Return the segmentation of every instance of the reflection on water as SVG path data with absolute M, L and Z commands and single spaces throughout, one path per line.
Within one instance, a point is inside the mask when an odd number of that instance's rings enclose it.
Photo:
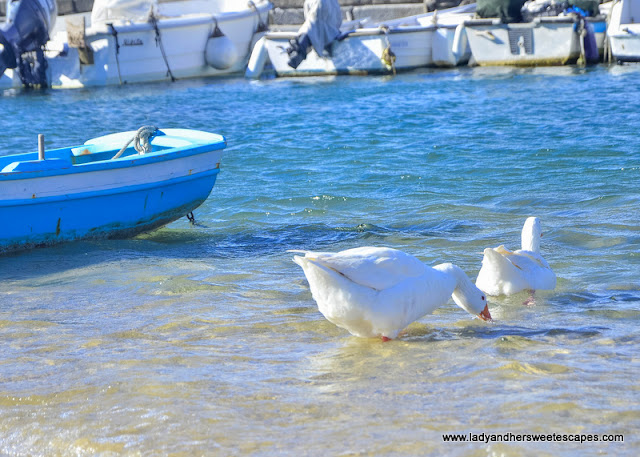
M 595 69 L 464 69 L 416 72 L 394 78 L 345 78 L 246 82 L 242 80 L 194 81 L 81 91 L 4 94 L 0 100 L 6 112 L 19 113 L 58 146 L 149 123 L 165 127 L 189 127 L 225 133 L 229 144 L 213 194 L 196 212 L 197 226 L 183 219 L 162 230 L 130 240 L 80 242 L 0 257 L 0 455 L 161 455 L 427 455 L 478 456 L 637 455 L 639 448 L 633 435 L 640 426 L 637 385 L 640 307 L 637 153 L 640 139 L 619 125 L 634 125 L 639 111 L 637 70 L 627 66 Z M 543 222 L 543 253 L 559 277 L 556 290 L 489 299 L 494 323 L 480 322 L 451 303 L 411 325 L 402 338 L 388 343 L 352 337 L 323 318 L 311 298 L 306 281 L 286 249 L 344 249 L 364 245 L 384 245 L 406 250 L 431 265 L 450 260 L 475 278 L 485 246 L 518 247 L 523 219 L 536 214 Z M 443 443 L 442 433 L 624 433 L 625 443 Z M 33 140 L 21 122 L 6 125 L 1 155 Z

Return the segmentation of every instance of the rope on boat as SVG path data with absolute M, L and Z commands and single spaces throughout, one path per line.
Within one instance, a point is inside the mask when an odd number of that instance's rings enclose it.
M 263 20 L 258 9 L 253 0 L 249 0 L 248 2 L 248 6 L 256 12 L 258 17 L 258 24 L 257 28 L 254 33 L 259 33 L 264 32 L 268 30 L 268 26 L 267 25 Z
M 120 47 L 118 39 L 118 35 L 116 30 L 112 23 L 108 23 L 107 25 L 109 26 L 111 31 L 111 35 L 114 37 L 115 43 L 115 58 L 117 66 L 117 71 L 119 80 L 119 84 L 122 85 L 122 81 L 120 69 L 119 58 L 119 53 Z
M 381 26 L 380 29 L 384 34 L 385 36 L 386 47 L 383 51 L 381 57 L 382 62 L 388 69 L 392 70 L 394 77 L 396 74 L 396 70 L 395 65 L 396 57 L 395 53 L 391 49 L 391 47 L 388 35 L 390 29 L 386 26 Z
M 152 149 L 150 142 L 151 138 L 158 132 L 158 128 L 154 126 L 143 126 L 137 130 L 135 134 L 122 148 L 111 160 L 114 160 L 120 157 L 133 141 L 135 150 L 140 154 L 149 153 Z
M 155 31 L 155 35 L 156 45 L 160 48 L 163 59 L 167 68 L 167 75 L 170 76 L 172 82 L 175 82 L 176 80 L 170 68 L 166 55 L 162 41 L 158 25 L 157 18 L 154 14 L 151 14 L 149 19 Z
M 262 18 L 260 12 L 257 7 L 253 0 L 248 0 L 248 6 L 253 10 L 254 10 L 257 15 L 258 19 L 258 23 L 251 40 L 249 40 L 248 54 L 249 58 L 252 56 L 252 51 L 255 45 L 253 37 L 257 34 L 260 34 L 268 31 L 269 28 L 267 24 Z M 267 22 L 268 20 L 268 12 L 267 10 Z M 216 28 L 217 26 L 217 18 L 216 20 Z
M 580 47 L 580 56 L 577 63 L 579 65 L 584 66 L 587 64 L 586 55 L 585 44 L 585 40 L 587 36 L 587 26 L 585 22 L 586 21 L 584 17 L 580 16 L 579 20 L 578 31 Z

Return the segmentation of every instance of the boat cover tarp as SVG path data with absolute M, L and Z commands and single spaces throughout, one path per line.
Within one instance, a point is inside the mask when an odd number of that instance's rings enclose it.
M 157 11 L 158 0 L 95 0 L 93 6 L 91 16 L 91 24 L 97 24 L 108 23 L 121 20 L 136 22 L 147 22 L 151 13 Z
M 522 20 L 521 10 L 526 0 L 477 0 L 477 6 L 476 13 L 482 18 L 500 18 L 504 23 L 521 22 Z
M 298 31 L 299 36 L 305 35 L 308 36 L 313 47 L 319 56 L 322 56 L 325 48 L 339 35 L 342 21 L 342 16 L 340 6 L 337 0 L 304 0 L 304 13 L 305 21 Z
M 521 11 L 524 22 L 530 22 L 537 17 L 542 17 L 557 16 L 564 12 L 569 6 L 568 1 L 544 0 L 527 0 L 523 6 Z
M 599 0 L 567 0 L 570 6 L 578 7 L 585 12 L 590 16 L 595 16 L 599 14 Z
M 595 16 L 599 14 L 599 0 L 527 0 L 522 8 L 523 21 L 529 22 L 538 17 L 557 16 L 566 13 L 574 12 L 586 17 L 589 16 Z

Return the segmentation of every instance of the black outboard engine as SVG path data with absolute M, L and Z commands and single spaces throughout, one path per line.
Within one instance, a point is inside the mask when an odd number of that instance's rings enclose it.
M 47 87 L 46 72 L 46 62 L 44 55 L 43 47 L 49 39 L 49 35 L 54 26 L 57 15 L 57 5 L 56 0 L 7 0 L 7 19 L 5 24 L 0 25 L 0 76 L 8 68 L 17 68 L 22 81 L 26 86 L 37 85 Z

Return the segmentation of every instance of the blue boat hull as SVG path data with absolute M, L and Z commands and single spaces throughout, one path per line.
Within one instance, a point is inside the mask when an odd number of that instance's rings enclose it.
M 163 183 L 162 187 L 150 186 L 101 195 L 89 194 L 80 194 L 67 199 L 35 199 L 0 208 L 0 220 L 5 221 L 4 234 L 0 251 L 10 251 L 80 239 L 99 238 L 126 238 L 157 229 L 186 215 L 197 208 L 207 199 L 214 184 L 219 170 L 217 169 L 204 175 L 169 183 Z

